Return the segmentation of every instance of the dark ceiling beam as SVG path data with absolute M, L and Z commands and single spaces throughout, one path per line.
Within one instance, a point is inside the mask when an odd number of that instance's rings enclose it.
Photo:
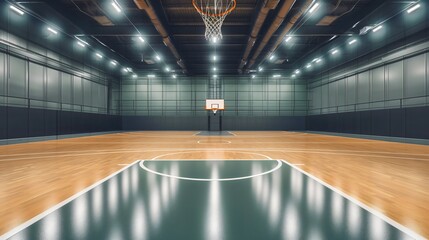
M 136 36 L 136 32 L 133 26 L 127 25 L 126 26 L 120 25 L 114 25 L 116 26 L 111 26 L 99 27 L 101 26 L 93 27 L 89 27 L 84 29 L 85 35 L 104 36 L 114 35 L 115 36 Z M 177 26 L 171 27 L 171 34 L 177 36 L 175 35 L 190 36 L 197 36 L 204 35 L 205 30 L 205 26 L 195 26 L 188 25 L 184 26 Z M 239 36 L 248 34 L 248 29 L 242 26 L 225 26 L 221 29 L 224 36 L 232 36 L 236 35 Z M 144 36 L 160 36 L 156 29 L 151 25 L 145 25 L 141 26 L 137 26 Z M 82 32 L 76 32 L 70 34 L 82 34 Z
M 175 11 L 192 10 L 196 12 L 194 13 L 197 13 L 195 9 L 191 4 L 187 5 L 179 4 L 171 4 L 167 5 L 163 5 L 167 12 L 168 11 L 170 10 Z M 255 7 L 254 4 L 243 4 L 237 3 L 237 6 L 235 11 L 245 10 L 249 11 L 250 10 L 254 10 Z
M 294 36 L 322 36 L 345 35 L 352 34 L 355 32 L 349 31 L 344 31 L 344 29 L 337 26 L 313 26 L 303 25 L 298 28 L 298 29 L 294 30 Z
M 192 21 L 190 21 L 186 19 L 181 18 L 180 20 L 178 19 L 170 19 L 170 25 L 173 29 L 174 28 L 177 26 L 198 26 L 205 27 L 204 21 L 203 23 L 201 19 L 198 19 L 198 22 Z M 246 21 L 244 21 L 240 20 L 242 21 L 238 21 L 224 22 L 225 23 L 221 26 L 250 26 L 250 23 Z

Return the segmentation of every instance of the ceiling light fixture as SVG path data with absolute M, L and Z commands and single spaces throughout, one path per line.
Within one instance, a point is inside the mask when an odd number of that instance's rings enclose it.
M 119 14 L 121 12 L 121 8 L 120 8 L 119 4 L 117 4 L 114 0 L 111 4 Z
M 421 6 L 422 5 L 419 4 L 415 5 L 411 7 L 407 10 L 407 13 L 411 13 L 415 11 L 421 7 Z
M 295 78 L 297 76 L 294 74 L 290 77 Z
M 270 61 L 273 61 L 275 59 L 275 55 L 271 55 L 269 58 Z
M 80 41 L 77 41 L 77 44 L 82 47 L 84 48 L 87 46 L 85 44 Z
M 115 66 L 117 65 L 117 62 L 113 60 L 110 62 L 110 63 Z
M 132 76 L 133 78 L 137 78 L 139 76 L 137 74 L 133 74 Z
M 384 26 L 380 25 L 376 27 L 371 31 L 376 32 L 383 28 L 383 27 Z
M 272 76 L 275 78 L 280 78 L 282 76 L 278 74 L 277 74 Z
M 255 75 L 251 75 L 251 77 L 252 79 L 256 77 Z
M 295 72 L 295 74 L 300 74 L 301 72 L 298 68 Z
M 331 52 L 332 55 L 336 55 L 334 54 L 338 53 L 338 51 L 339 50 L 335 49 Z
M 161 57 L 158 55 L 156 55 L 155 57 L 159 63 L 160 60 L 161 62 Z
M 155 78 L 156 76 L 152 74 L 149 74 L 148 77 L 151 78 Z
M 217 56 L 215 54 L 213 57 L 213 61 L 216 61 L 217 60 Z
M 165 70 L 166 72 L 170 72 L 170 68 L 168 67 L 166 67 Z
M 320 5 L 317 1 L 310 9 L 309 12 L 310 13 L 314 12 L 319 6 Z
M 58 34 L 58 32 L 52 28 L 51 27 L 47 27 L 47 30 L 52 33 L 56 35 Z
M 138 38 L 140 41 L 144 43 L 145 41 L 145 39 L 141 36 L 138 37 Z
M 319 63 L 323 60 L 319 58 L 318 58 L 316 61 L 316 63 Z
M 308 69 L 312 67 L 312 66 L 313 65 L 309 64 L 305 67 Z
M 350 43 L 347 44 L 351 45 L 355 43 L 356 43 L 357 40 L 355 39 L 352 40 L 348 42 Z
M 260 72 L 264 71 L 263 70 L 263 67 L 259 67 L 258 70 Z
M 96 53 L 96 56 L 101 59 L 104 57 L 99 53 Z
M 286 42 L 288 42 L 293 38 L 290 36 L 286 38 L 285 41 Z
M 172 78 L 176 79 L 177 77 L 178 76 L 174 74 L 173 76 L 172 74 Z
M 14 11 L 16 13 L 20 15 L 24 15 L 24 11 L 22 11 L 22 10 L 18 8 L 13 5 L 10 5 L 10 9 Z

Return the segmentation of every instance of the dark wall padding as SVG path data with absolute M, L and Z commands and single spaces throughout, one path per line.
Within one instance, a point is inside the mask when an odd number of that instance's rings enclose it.
M 208 116 L 190 117 L 172 116 L 168 117 L 162 116 L 122 116 L 122 130 L 128 131 L 137 130 L 208 130 Z
M 345 133 L 398 137 L 425 139 L 429 139 L 429 107 L 412 107 L 414 108 L 394 109 L 388 109 L 367 111 L 331 114 L 307 116 L 307 130 L 314 131 L 319 131 Z
M 208 116 L 194 117 L 155 117 L 133 116 L 122 116 L 122 130 L 128 131 L 137 130 L 202 130 L 206 131 L 209 130 L 209 125 Z M 299 130 L 305 130 L 305 117 L 245 117 L 247 116 L 239 117 L 222 116 L 221 123 L 222 121 L 222 130 Z
M 8 139 L 34 137 L 49 136 L 84 133 L 111 131 L 117 131 L 121 130 L 121 117 L 112 115 L 86 113 L 39 109 L 34 109 L 14 107 L 8 107 L 0 106 L 0 139 Z
M 0 139 L 6 139 L 7 137 L 7 107 L 3 106 L 0 106 Z
M 254 117 L 238 116 L 230 117 L 232 116 L 227 116 L 222 118 L 222 129 L 225 130 L 305 130 L 305 117 L 294 116 L 286 117 L 272 116 L 274 117 Z

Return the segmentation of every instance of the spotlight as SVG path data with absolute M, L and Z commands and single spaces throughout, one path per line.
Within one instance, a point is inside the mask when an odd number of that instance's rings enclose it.
M 110 4 L 115 8 L 115 9 L 119 14 L 121 11 L 121 9 L 119 5 L 114 1 Z
M 380 25 L 376 27 L 371 31 L 376 32 L 383 28 L 383 27 L 384 26 Z
M 347 44 L 351 45 L 355 43 L 356 43 L 357 40 L 355 39 L 352 40 L 348 42 L 350 43 Z
M 18 8 L 13 5 L 10 5 L 10 9 L 14 11 L 16 13 L 20 15 L 24 15 L 24 11 L 22 11 L 22 10 Z
M 421 7 L 421 6 L 422 5 L 418 4 L 413 6 L 407 10 L 407 13 L 411 13 L 415 11 Z
M 317 2 L 310 8 L 309 13 L 312 13 L 314 11 L 318 8 L 320 4 Z
M 52 28 L 51 27 L 47 27 L 47 30 L 52 33 L 56 35 L 58 34 L 58 32 Z

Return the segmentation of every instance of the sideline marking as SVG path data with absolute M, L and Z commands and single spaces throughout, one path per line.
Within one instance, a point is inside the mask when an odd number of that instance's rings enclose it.
M 156 160 L 160 158 L 161 157 L 173 155 L 178 154 L 187 153 L 204 152 L 217 152 L 215 148 L 214 150 L 210 151 L 197 151 L 199 150 L 191 151 L 177 152 L 169 153 L 157 156 L 151 159 L 152 160 Z M 225 152 L 231 152 L 242 153 L 256 155 L 264 157 L 269 160 L 275 160 L 270 157 L 266 155 L 258 153 L 246 152 L 237 151 L 231 150 L 222 150 Z M 201 159 L 204 160 L 211 160 L 209 159 Z M 226 160 L 230 160 L 228 159 L 223 159 Z M 167 160 L 169 159 L 165 159 L 163 160 Z M 186 160 L 188 159 L 183 159 Z
M 139 164 L 141 168 L 148 172 L 165 177 L 173 178 L 182 180 L 197 181 L 207 182 L 216 181 L 234 181 L 248 179 L 268 174 L 277 170 L 282 166 L 282 161 L 278 160 L 273 161 L 277 161 L 277 165 L 273 169 L 257 174 L 240 177 L 230 178 L 217 178 L 213 179 L 201 178 L 195 178 L 176 176 L 158 172 L 150 169 L 145 166 L 144 164 L 145 160 L 142 160 Z M 217 161 L 215 160 L 209 160 L 212 161 Z M 204 160 L 202 161 L 206 161 L 208 160 Z M 221 160 L 224 161 L 226 160 Z
M 215 143 L 210 142 L 206 143 L 203 142 L 201 143 L 201 141 L 210 141 L 208 140 L 198 140 L 197 142 L 198 144 L 231 144 L 231 141 L 223 140 L 219 140 L 222 142 L 218 143 L 220 142 L 213 142 Z
M 361 208 L 367 211 L 401 231 L 411 237 L 417 240 L 424 240 L 427 239 L 412 230 L 399 223 L 380 212 L 372 208 L 338 189 L 327 183 L 315 176 L 297 167 L 283 159 L 279 159 L 289 166 L 321 184 L 355 204 Z
M 279 149 L 271 148 L 262 149 L 256 148 L 251 149 L 247 148 L 209 148 L 213 152 L 217 151 L 240 150 L 249 151 L 247 150 L 256 151 L 270 152 L 293 153 L 304 153 L 317 154 L 340 155 L 356 156 L 365 157 L 372 157 L 383 158 L 400 159 L 422 161 L 429 161 L 429 159 L 425 158 L 418 158 L 402 157 L 388 156 L 389 154 L 384 155 L 352 154 L 352 152 L 366 152 L 364 151 L 348 151 L 350 152 L 339 150 L 323 150 L 315 151 L 316 149 L 295 148 L 287 149 L 277 148 Z M 152 148 L 149 150 L 125 149 L 111 149 L 114 150 L 121 150 L 119 151 L 112 151 L 106 150 L 93 152 L 74 154 L 57 155 L 45 156 L 36 156 L 20 158 L 12 158 L 0 159 L 0 162 L 14 161 L 34 159 L 49 158 L 84 156 L 91 155 L 113 154 L 128 153 L 136 153 L 159 152 L 164 152 L 169 151 L 172 149 L 177 151 L 184 150 L 182 151 L 191 150 L 202 152 L 199 150 L 207 150 L 207 148 L 172 148 L 168 149 L 162 148 Z M 404 155 L 408 153 L 396 153 L 398 155 Z M 395 152 L 390 154 L 395 156 Z M 78 151 L 73 151 L 69 153 L 76 152 L 80 152 Z M 421 156 L 427 156 L 427 153 Z M 415 154 L 409 154 L 412 155 L 419 155 Z M 372 153 L 370 150 L 368 153 Z M 31 153 L 27 154 L 31 156 Z
M 40 220 L 74 200 L 93 189 L 119 174 L 132 166 L 142 160 L 137 160 L 122 169 L 121 169 L 104 178 L 89 186 L 80 191 L 63 201 L 46 210 L 32 218 L 19 225 L 11 230 L 0 236 L 0 239 L 7 239 L 12 237 L 23 230 Z

